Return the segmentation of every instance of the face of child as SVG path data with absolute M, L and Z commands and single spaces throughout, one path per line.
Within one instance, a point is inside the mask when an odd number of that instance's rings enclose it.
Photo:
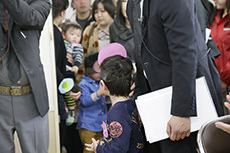
M 96 81 L 100 81 L 100 73 L 92 73 L 88 76 L 91 78 Z
M 108 27 L 113 21 L 113 19 L 109 14 L 104 8 L 103 4 L 101 3 L 102 2 L 98 3 L 98 8 L 99 9 L 95 10 L 94 15 L 95 19 L 99 26 L 99 27 L 104 28 Z
M 227 6 L 226 5 L 227 0 L 214 0 L 216 7 L 218 10 L 226 9 Z
M 76 44 L 80 43 L 81 37 L 81 30 L 79 29 L 73 28 L 75 27 L 70 27 L 64 34 L 64 39 L 71 43 L 78 43 Z

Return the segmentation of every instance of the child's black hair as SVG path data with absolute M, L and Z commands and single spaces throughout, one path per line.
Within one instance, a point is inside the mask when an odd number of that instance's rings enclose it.
M 82 27 L 76 22 L 75 21 L 73 22 L 69 20 L 67 20 L 59 26 L 61 27 L 61 28 L 64 33 L 70 28 L 73 27 L 74 29 L 78 29 L 82 31 Z
M 131 61 L 127 58 L 125 58 L 121 56 L 115 56 L 105 59 L 101 65 L 101 72 L 100 77 L 101 75 L 101 80 L 103 80 L 109 91 L 111 95 L 118 96 L 128 97 L 129 93 L 131 92 L 130 88 L 132 83 L 132 76 L 133 66 Z

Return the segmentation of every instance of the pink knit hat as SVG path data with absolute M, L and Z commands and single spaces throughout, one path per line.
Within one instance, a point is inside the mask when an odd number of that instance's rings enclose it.
M 121 44 L 117 43 L 113 43 L 109 44 L 103 47 L 101 50 L 98 55 L 98 62 L 100 66 L 104 60 L 109 57 L 116 56 L 114 55 L 119 55 L 126 58 L 127 57 L 127 53 L 126 50 Z

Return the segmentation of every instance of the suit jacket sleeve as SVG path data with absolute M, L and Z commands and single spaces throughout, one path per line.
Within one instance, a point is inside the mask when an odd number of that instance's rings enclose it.
M 27 28 L 27 27 L 32 28 L 32 27 L 42 29 L 43 26 L 46 20 L 49 13 L 51 7 L 50 0 L 0 0 L 0 1 L 8 11 L 12 18 L 13 18 L 14 22 L 20 26 Z
M 192 116 L 196 115 L 195 90 L 195 82 L 197 67 L 198 48 L 195 36 L 196 26 L 195 22 L 197 21 L 194 6 L 194 1 L 186 0 L 166 0 L 166 2 L 162 3 L 161 7 L 160 12 L 161 21 L 163 26 L 168 45 L 169 53 L 172 63 L 172 83 L 173 87 L 172 102 L 171 114 L 177 116 Z

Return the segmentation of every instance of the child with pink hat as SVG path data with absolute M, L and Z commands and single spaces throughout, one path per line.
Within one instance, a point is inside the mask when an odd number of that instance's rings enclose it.
M 113 56 L 117 56 L 118 55 L 126 58 L 127 57 L 127 53 L 126 50 L 121 44 L 117 43 L 113 43 L 109 44 L 103 47 L 101 51 L 99 53 L 98 58 L 98 62 L 101 67 L 102 62 L 106 59 Z

